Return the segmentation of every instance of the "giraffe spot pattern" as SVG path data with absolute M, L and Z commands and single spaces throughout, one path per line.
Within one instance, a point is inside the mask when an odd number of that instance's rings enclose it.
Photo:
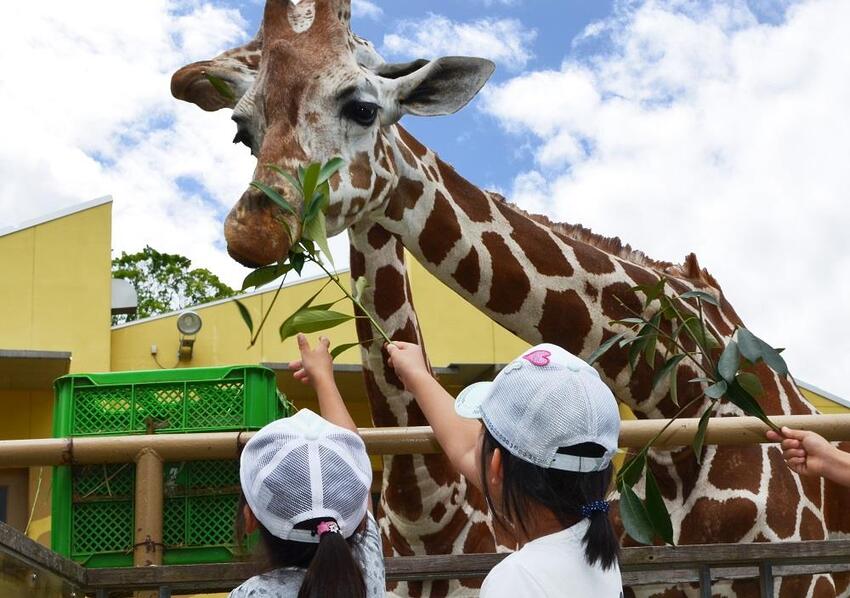
M 461 229 L 454 210 L 442 192 L 436 191 L 434 205 L 419 236 L 419 243 L 423 256 L 432 263 L 439 266 L 453 247 L 461 237 Z
M 459 283 L 461 287 L 473 295 L 478 290 L 480 283 L 480 268 L 478 254 L 475 248 L 471 247 L 469 252 L 464 258 L 460 260 L 453 275 L 454 279 Z
M 720 490 L 733 490 L 740 489 L 755 493 L 759 492 L 762 470 L 755 464 L 760 464 L 762 460 L 762 449 L 760 445 L 735 447 L 731 450 L 724 450 L 719 447 L 717 455 L 713 460 L 708 475 L 708 481 Z
M 404 278 L 394 265 L 387 265 L 380 268 L 376 271 L 375 278 L 375 287 L 381 289 L 381 293 L 375 293 L 373 297 L 376 313 L 381 319 L 386 320 L 402 307 L 405 302 L 404 285 Z
M 724 543 L 735 543 L 740 542 L 746 533 L 752 528 L 756 521 L 757 511 L 755 504 L 750 500 L 743 498 L 731 498 L 724 501 L 719 501 L 705 496 L 695 501 L 691 509 L 682 521 L 680 535 L 679 544 Z
M 396 192 L 392 197 L 388 203 L 385 212 L 386 216 L 395 221 L 399 221 L 403 220 L 405 210 L 413 207 L 424 191 L 424 186 L 422 182 L 402 177 L 397 185 Z
M 484 232 L 482 236 L 482 241 L 491 258 L 492 272 L 490 294 L 486 307 L 497 313 L 506 314 L 516 313 L 521 307 L 530 290 L 530 282 L 522 266 L 500 235 L 492 232 Z
M 572 248 L 578 262 L 582 269 L 591 274 L 606 274 L 614 272 L 615 268 L 613 261 L 606 253 L 587 243 L 572 238 L 566 235 L 557 235 L 561 240 Z
M 366 151 L 358 153 L 349 165 L 349 171 L 351 178 L 351 183 L 354 188 L 359 189 L 370 189 L 372 185 L 372 178 L 374 174 L 369 155 Z
M 796 530 L 796 521 L 797 505 L 800 499 L 800 495 L 790 471 L 786 466 L 780 449 L 772 447 L 767 450 L 769 460 L 770 476 L 768 487 L 768 496 L 767 525 L 782 539 L 788 538 L 793 535 Z
M 544 342 L 560 343 L 567 350 L 575 354 L 580 354 L 586 337 L 593 325 L 588 307 L 575 290 L 558 291 L 548 290 L 544 301 L 542 316 L 537 326 Z
M 575 273 L 572 265 L 568 262 L 561 248 L 548 233 L 546 229 L 527 217 L 517 212 L 506 202 L 497 202 L 496 207 L 509 223 L 512 229 L 511 236 L 520 247 L 524 255 L 541 275 L 552 276 L 571 276 Z
M 380 225 L 373 225 L 367 234 L 367 239 L 371 247 L 377 250 L 382 249 L 393 236 Z
M 446 189 L 450 189 L 453 201 L 468 217 L 472 222 L 488 222 L 492 221 L 491 206 L 492 200 L 481 190 L 462 177 L 450 166 L 441 161 L 438 165 L 439 173 Z
M 823 522 L 810 508 L 806 507 L 802 511 L 800 527 L 800 540 L 804 541 L 813 540 L 822 540 L 826 538 Z
M 390 470 L 388 482 L 384 491 L 386 501 L 391 510 L 406 519 L 411 520 L 418 520 L 423 514 L 423 507 L 420 493 L 418 489 L 418 482 L 414 470 L 413 455 L 394 455 L 393 460 L 393 465 Z

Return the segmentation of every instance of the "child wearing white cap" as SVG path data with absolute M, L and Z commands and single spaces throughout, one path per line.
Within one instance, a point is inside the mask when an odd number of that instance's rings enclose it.
M 542 598 L 560 596 L 592 596 L 596 598 L 621 598 L 622 586 L 618 565 L 619 544 L 608 516 L 608 503 L 604 500 L 612 478 L 611 458 L 616 453 L 620 422 L 618 407 L 611 392 L 591 366 L 558 346 L 545 343 L 530 349 L 506 366 L 492 382 L 479 382 L 463 390 L 455 401 L 430 374 L 419 346 L 397 342 L 388 346 L 390 362 L 407 389 L 413 394 L 433 428 L 438 442 L 459 472 L 482 490 L 493 515 L 514 533 L 522 547 L 492 569 L 480 589 L 482 598 Z
M 380 536 L 371 511 L 370 489 L 372 478 L 371 464 L 362 441 L 334 383 L 327 339 L 322 338 L 317 349 L 311 349 L 304 335 L 298 336 L 301 359 L 290 364 L 297 380 L 314 385 L 323 418 L 307 409 L 263 427 L 245 445 L 240 460 L 240 480 L 244 499 L 243 526 L 245 532 L 259 531 L 269 571 L 248 580 L 231 592 L 230 598 L 376 598 L 385 596 L 384 564 Z

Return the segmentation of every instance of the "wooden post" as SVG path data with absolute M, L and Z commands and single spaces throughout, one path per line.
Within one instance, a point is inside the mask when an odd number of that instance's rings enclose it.
M 159 454 L 150 449 L 143 449 L 136 457 L 135 506 L 134 567 L 157 566 L 162 564 L 163 532 L 163 462 Z M 155 590 L 139 591 L 134 594 L 135 598 L 158 598 L 159 592 Z

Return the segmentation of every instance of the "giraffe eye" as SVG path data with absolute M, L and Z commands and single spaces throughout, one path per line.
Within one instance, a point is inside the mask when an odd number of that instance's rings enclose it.
M 370 126 L 375 122 L 377 115 L 379 106 L 375 103 L 356 101 L 351 101 L 344 105 L 342 112 L 343 117 L 353 121 L 362 126 L 366 127 Z

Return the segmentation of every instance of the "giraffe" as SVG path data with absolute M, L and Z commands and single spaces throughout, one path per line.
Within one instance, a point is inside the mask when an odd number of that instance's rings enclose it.
M 515 547 L 514 541 L 502 532 L 499 547 L 494 542 L 495 533 L 481 493 L 457 474 L 443 455 L 390 455 L 383 458 L 382 491 L 378 517 L 387 556 L 429 553 L 442 554 L 454 552 L 489 552 Z M 366 222 L 349 227 L 351 280 L 364 276 L 370 283 L 361 296 L 362 303 L 393 340 L 423 343 L 410 291 L 403 249 L 400 240 L 376 223 Z M 172 78 L 172 93 L 176 98 L 191 102 L 208 111 L 233 108 L 253 83 L 259 62 L 263 31 L 262 24 L 255 38 L 243 45 L 230 49 L 211 59 L 190 64 L 177 71 Z M 374 424 L 378 426 L 427 425 L 426 420 L 415 402 L 389 368 L 380 342 L 372 341 L 378 334 L 366 320 L 357 320 L 357 333 L 360 341 L 365 385 Z M 478 580 L 440 580 L 432 582 L 389 583 L 391 595 L 432 597 L 477 595 Z M 358 64 L 378 69 L 384 62 L 368 41 L 358 37 L 349 30 L 351 47 L 355 49 Z M 345 24 L 348 20 L 347 1 L 336 12 Z M 219 80 L 215 85 L 207 75 Z M 228 87 L 223 94 L 221 83 Z
M 368 69 L 357 63 L 344 30 L 321 1 L 309 2 L 315 12 L 308 28 L 296 29 L 292 17 L 298 5 L 272 0 L 266 5 L 266 29 L 256 81 L 235 108 L 234 119 L 261 161 L 292 170 L 298 165 L 340 154 L 349 160 L 346 170 L 332 180 L 333 200 L 328 213 L 329 233 L 371 222 L 393 235 L 438 278 L 499 323 L 529 342 L 551 341 L 584 357 L 618 330 L 610 321 L 627 315 L 625 306 L 641 307 L 632 286 L 667 278 L 672 292 L 705 288 L 720 297 L 720 308 L 707 307 L 709 325 L 727 340 L 741 321 L 715 281 L 690 254 L 681 265 L 652 260 L 615 240 L 603 238 L 577 225 L 558 224 L 523 212 L 497 195 L 476 188 L 396 124 L 403 114 L 434 115 L 451 113 L 470 101 L 491 74 L 494 65 L 481 59 L 453 58 L 414 62 L 402 67 Z M 838 507 L 839 494 L 819 481 L 801 480 L 788 473 L 775 446 L 743 448 L 707 447 L 699 466 L 690 450 L 654 451 L 650 462 L 672 514 L 677 543 L 760 541 L 825 538 L 828 529 L 848 532 L 847 516 Z M 225 232 L 231 254 L 244 263 L 267 264 L 286 252 L 290 240 L 277 220 L 285 217 L 249 188 L 228 216 Z M 670 417 L 676 408 L 664 385 L 651 390 L 651 367 L 642 363 L 631 373 L 624 353 L 614 350 L 597 364 L 602 377 L 639 417 Z M 778 378 L 761 365 L 755 371 L 766 390 L 764 406 L 768 414 L 813 412 L 792 381 Z M 847 580 L 819 575 L 783 579 L 777 586 L 777 596 L 847 596 Z M 756 591 L 752 582 L 738 581 L 715 585 L 715 596 L 747 596 Z M 695 596 L 694 589 L 636 589 L 634 595 Z M 291 198 L 291 192 L 267 171 L 259 168 L 256 176 Z M 681 377 L 678 397 L 683 401 L 699 393 Z M 720 415 L 740 415 L 736 407 L 723 403 Z M 684 415 L 697 414 L 699 405 Z

